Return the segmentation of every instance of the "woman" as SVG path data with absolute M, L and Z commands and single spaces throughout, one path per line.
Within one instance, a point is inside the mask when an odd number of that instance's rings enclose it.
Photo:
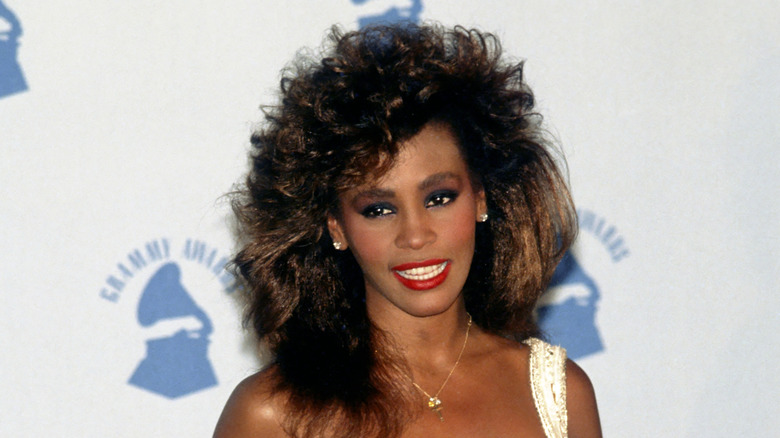
M 523 83 L 521 65 L 504 64 L 496 37 L 473 30 L 402 25 L 331 34 L 332 47 L 321 60 L 299 59 L 282 80 L 281 105 L 267 110 L 267 125 L 253 136 L 253 168 L 235 206 L 249 241 L 234 260 L 247 285 L 249 303 L 247 319 L 274 356 L 270 366 L 239 384 L 228 402 L 215 431 L 215 437 L 482 437 L 574 437 L 599 437 L 600 429 L 593 390 L 585 373 L 565 357 L 562 350 L 537 341 L 533 307 L 576 232 L 576 221 L 567 187 L 543 136 L 528 87 Z

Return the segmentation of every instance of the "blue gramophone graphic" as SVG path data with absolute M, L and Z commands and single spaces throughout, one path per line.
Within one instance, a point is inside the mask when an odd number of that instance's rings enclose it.
M 393 1 L 389 7 L 380 13 L 371 15 L 362 15 L 358 17 L 358 23 L 361 28 L 372 24 L 393 23 L 405 21 L 415 23 L 419 22 L 420 14 L 423 9 L 422 0 L 408 0 L 406 1 Z M 376 0 L 351 0 L 352 3 L 359 6 L 375 1 L 380 2 Z
M 581 286 L 588 290 L 587 298 L 569 296 L 559 303 L 543 305 L 537 308 L 537 318 L 542 332 L 549 336 L 551 341 L 566 348 L 568 357 L 576 359 L 602 351 L 604 347 L 595 320 L 597 305 L 600 295 L 599 288 L 593 279 L 586 272 L 571 253 L 567 252 L 561 261 L 552 278 L 549 288 L 564 288 L 574 286 Z
M 194 301 L 181 283 L 181 272 L 177 263 L 167 263 L 158 269 L 144 289 L 138 306 L 137 317 L 141 326 L 149 327 L 162 320 L 194 316 L 203 326 L 197 330 L 181 329 L 171 336 L 146 340 L 146 356 L 138 365 L 128 383 L 169 398 L 176 398 L 216 385 L 217 381 L 208 357 L 209 336 L 213 330 L 212 324 L 208 316 Z
M 21 92 L 26 91 L 28 87 L 17 58 L 19 44 L 18 40 L 22 32 L 21 24 L 13 12 L 5 6 L 1 0 L 0 1 L 0 98 Z

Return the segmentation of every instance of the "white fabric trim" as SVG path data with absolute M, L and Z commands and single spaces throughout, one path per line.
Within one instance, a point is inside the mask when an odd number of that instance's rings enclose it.
M 535 405 L 543 426 L 547 438 L 567 438 L 566 381 L 566 351 L 561 347 L 553 346 L 535 338 L 530 338 L 523 342 L 530 347 L 530 359 L 529 363 L 531 387 Z

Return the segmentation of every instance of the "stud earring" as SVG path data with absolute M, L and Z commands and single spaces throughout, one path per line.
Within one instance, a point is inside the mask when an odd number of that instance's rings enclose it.
M 342 246 L 342 243 L 338 241 L 335 241 L 333 242 L 333 246 L 336 250 L 340 250 Z
M 481 223 L 487 222 L 487 221 L 489 217 L 490 216 L 486 213 L 484 213 L 479 216 L 479 222 L 483 222 Z

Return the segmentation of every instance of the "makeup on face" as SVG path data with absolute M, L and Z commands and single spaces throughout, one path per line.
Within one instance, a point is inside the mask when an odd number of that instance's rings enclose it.
M 329 231 L 337 240 L 344 242 L 361 268 L 365 282 L 366 302 L 369 313 L 399 310 L 417 316 L 436 314 L 452 307 L 453 303 L 459 300 L 473 257 L 476 220 L 486 208 L 483 191 L 473 186 L 470 172 L 456 140 L 448 126 L 434 123 L 426 126 L 415 136 L 402 144 L 391 168 L 381 177 L 340 194 L 340 215 L 329 219 Z
M 446 205 L 456 200 L 463 185 L 460 176 L 451 172 L 441 172 L 428 177 L 418 185 L 418 191 L 422 193 L 429 191 L 424 203 L 426 208 Z M 372 188 L 362 190 L 353 196 L 350 205 L 361 214 L 368 218 L 380 217 L 396 213 L 397 207 L 394 202 L 397 198 L 396 194 L 392 189 Z

